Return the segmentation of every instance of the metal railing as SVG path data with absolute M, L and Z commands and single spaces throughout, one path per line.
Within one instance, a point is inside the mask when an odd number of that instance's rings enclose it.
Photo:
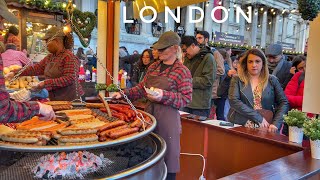
M 152 27 L 152 31 L 153 37 L 160 37 L 165 31 L 165 27 L 160 27 L 156 25 L 157 26 L 154 26 Z
M 128 23 L 124 26 L 126 27 L 126 31 L 129 35 L 130 34 L 140 35 L 141 31 L 141 23 Z

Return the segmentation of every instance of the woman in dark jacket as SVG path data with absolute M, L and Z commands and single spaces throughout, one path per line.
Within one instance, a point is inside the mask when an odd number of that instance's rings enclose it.
M 280 83 L 275 76 L 269 75 L 266 58 L 263 52 L 258 49 L 248 50 L 241 60 L 238 71 L 238 76 L 233 77 L 230 84 L 229 93 L 229 99 L 231 108 L 228 115 L 228 120 L 235 123 L 248 127 L 254 128 L 258 127 L 262 128 L 266 128 L 271 132 L 277 132 L 281 127 L 283 123 L 283 115 L 287 113 L 288 109 L 288 103 Z M 268 117 L 264 115 L 271 113 L 273 114 L 269 122 L 267 121 Z
M 142 53 L 141 57 L 140 55 L 140 59 L 138 62 L 134 63 L 133 68 L 133 75 L 131 79 L 132 85 L 133 87 L 137 85 L 140 81 L 141 82 L 145 75 L 150 64 L 151 64 L 155 61 L 154 60 L 152 53 L 152 50 L 150 49 L 145 49 Z

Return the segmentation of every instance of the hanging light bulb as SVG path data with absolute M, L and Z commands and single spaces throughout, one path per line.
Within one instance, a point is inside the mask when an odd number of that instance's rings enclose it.
M 71 29 L 70 24 L 68 24 L 63 27 L 63 32 L 66 34 L 71 32 Z

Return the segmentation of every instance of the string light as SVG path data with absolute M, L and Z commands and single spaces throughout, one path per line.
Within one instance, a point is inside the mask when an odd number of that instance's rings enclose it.
M 262 6 L 260 9 L 261 13 L 264 9 Z
M 219 0 L 218 5 L 222 5 L 222 1 L 220 1 Z

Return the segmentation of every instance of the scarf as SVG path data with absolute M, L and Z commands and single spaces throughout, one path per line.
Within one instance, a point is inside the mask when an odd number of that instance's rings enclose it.
M 269 73 L 273 75 L 276 75 L 280 70 L 281 69 L 284 62 L 284 55 L 281 60 L 277 63 L 269 63 L 268 61 L 268 65 Z

